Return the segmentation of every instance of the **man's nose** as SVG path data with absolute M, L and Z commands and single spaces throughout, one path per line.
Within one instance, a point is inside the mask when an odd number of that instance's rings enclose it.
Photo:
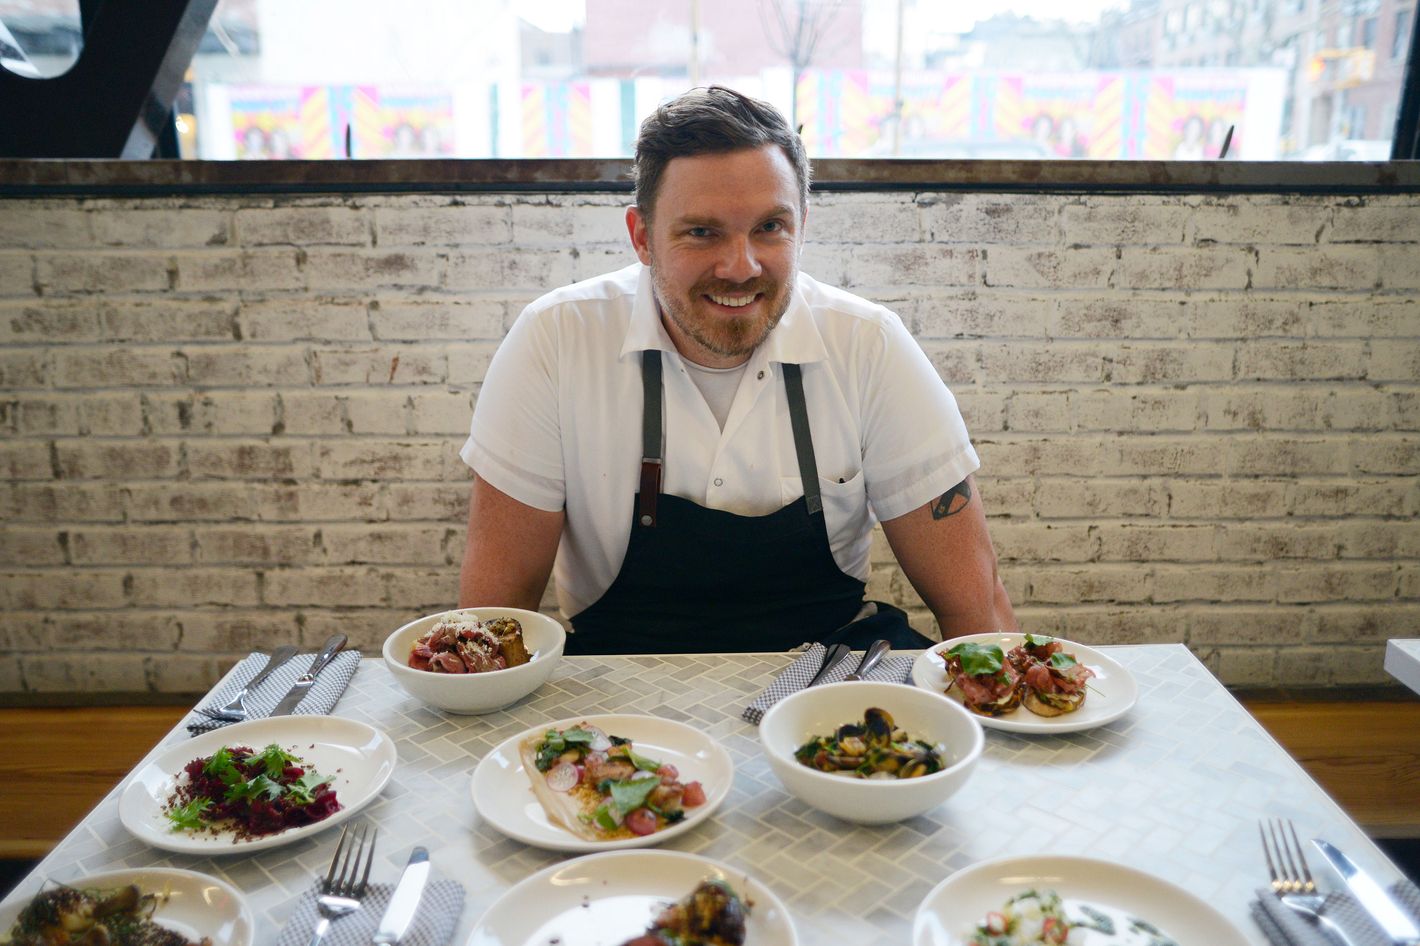
M 738 237 L 725 241 L 724 250 L 716 270 L 716 277 L 729 282 L 742 283 L 758 277 L 762 272 L 762 266 L 758 261 L 755 247 L 749 237 Z

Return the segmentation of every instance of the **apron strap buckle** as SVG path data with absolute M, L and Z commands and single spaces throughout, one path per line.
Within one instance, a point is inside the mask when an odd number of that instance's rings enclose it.
M 656 524 L 657 498 L 661 490 L 662 476 L 662 463 L 661 459 L 643 457 L 641 465 L 640 487 L 638 497 L 637 521 L 640 526 L 653 528 Z

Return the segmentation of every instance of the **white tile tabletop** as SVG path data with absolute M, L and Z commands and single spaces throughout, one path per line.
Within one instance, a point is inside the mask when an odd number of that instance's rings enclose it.
M 1416 693 L 1420 695 L 1420 639 L 1392 639 L 1387 641 L 1384 663 L 1385 670 Z
M 454 717 L 427 708 L 401 690 L 379 660 L 366 659 L 334 712 L 384 729 L 397 743 L 399 762 L 391 783 L 365 813 L 383 829 L 375 879 L 392 881 L 413 844 L 429 847 L 436 877 L 456 879 L 468 890 L 467 903 L 451 943 L 462 946 L 480 915 L 512 884 L 565 857 L 510 840 L 482 821 L 470 802 L 470 777 L 481 756 L 509 736 L 546 721 L 599 713 L 647 713 L 691 723 L 723 743 L 737 766 L 731 795 L 715 816 L 665 846 L 725 861 L 761 879 L 789 906 L 804 946 L 848 943 L 899 946 L 908 942 L 914 911 L 928 891 L 951 872 L 988 858 L 1051 853 L 1103 858 L 1152 873 L 1195 892 L 1223 912 L 1258 945 L 1266 943 L 1246 913 L 1249 899 L 1267 878 L 1256 831 L 1260 817 L 1291 817 L 1305 836 L 1327 837 L 1388 885 L 1401 875 L 1388 859 L 1181 644 L 1105 647 L 1139 682 L 1140 701 L 1127 716 L 1098 729 L 1053 737 L 987 731 L 987 749 L 972 779 L 957 795 L 926 815 L 882 828 L 853 826 L 807 808 L 785 793 L 760 754 L 755 727 L 739 719 L 740 709 L 791 661 L 788 654 L 564 658 L 549 684 L 507 711 L 479 717 Z M 171 854 L 147 847 L 124 831 L 117 817 L 118 786 L 16 888 L 11 897 L 29 896 L 44 882 L 120 867 L 175 865 L 225 878 L 246 893 L 258 918 L 257 943 L 273 943 L 299 895 L 327 865 L 339 832 L 331 830 L 271 851 L 215 859 Z M 160 745 L 187 739 L 180 725 Z

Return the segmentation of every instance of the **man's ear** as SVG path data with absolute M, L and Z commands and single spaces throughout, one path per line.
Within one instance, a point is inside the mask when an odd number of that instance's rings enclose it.
M 631 242 L 641 262 L 646 265 L 651 265 L 651 255 L 649 247 L 649 229 L 647 220 L 638 207 L 631 206 L 627 208 L 625 219 Z

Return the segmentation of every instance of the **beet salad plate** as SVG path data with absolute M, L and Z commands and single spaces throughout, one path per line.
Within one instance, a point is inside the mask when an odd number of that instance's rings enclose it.
M 1131 674 L 1119 663 L 1099 650 L 1060 638 L 1052 638 L 1061 644 L 1063 652 L 1071 655 L 1093 672 L 1083 704 L 1076 710 L 1051 717 L 1037 715 L 1022 705 L 999 716 L 975 716 L 984 727 L 1013 732 L 1036 734 L 1056 734 L 1089 729 L 1115 721 L 1129 711 L 1138 699 L 1138 686 Z M 1025 635 L 1020 633 L 993 632 L 960 637 L 935 645 L 917 658 L 912 669 L 912 679 L 917 686 L 946 695 L 962 703 L 960 687 L 947 688 L 949 681 L 945 668 L 944 650 L 961 643 L 996 644 L 1006 653 L 1023 642 Z M 1049 635 L 1032 635 L 1038 639 Z
M 346 821 L 378 796 L 392 775 L 396 761 L 395 745 L 386 734 L 362 722 L 331 716 L 305 715 L 262 719 L 235 724 L 156 750 L 138 766 L 119 797 L 119 814 L 122 825 L 138 839 L 154 847 L 175 852 L 211 856 L 246 853 L 290 843 Z M 258 812 L 250 824 L 213 817 L 226 809 Z M 210 760 L 200 783 L 193 779 L 185 770 L 196 760 Z M 333 790 L 338 809 L 334 811 L 325 794 Z M 211 790 L 192 798 L 194 789 L 210 786 Z M 250 749 L 255 755 L 249 759 L 234 749 Z

